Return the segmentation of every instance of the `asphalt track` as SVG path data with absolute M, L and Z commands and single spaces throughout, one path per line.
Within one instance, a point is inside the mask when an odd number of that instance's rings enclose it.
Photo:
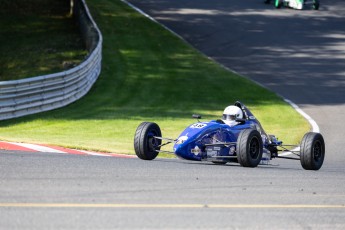
M 319 11 L 275 10 L 272 5 L 265 5 L 259 0 L 234 1 L 226 0 L 152 0 L 148 1 L 130 0 L 134 4 L 180 35 L 199 50 L 226 66 L 264 85 L 296 103 L 319 123 L 321 133 L 325 136 L 327 151 L 324 166 L 318 172 L 302 170 L 299 161 L 274 160 L 272 165 L 251 169 L 232 164 L 222 166 L 178 160 L 159 159 L 152 161 L 111 157 L 32 152 L 0 151 L 0 229 L 221 229 L 345 229 L 345 160 L 342 139 L 344 135 L 345 34 L 344 26 L 345 7 L 340 0 L 323 1 Z

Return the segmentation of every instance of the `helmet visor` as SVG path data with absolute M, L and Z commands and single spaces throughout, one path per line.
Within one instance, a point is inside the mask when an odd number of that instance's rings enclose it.
M 227 121 L 236 120 L 236 115 L 223 114 L 223 120 L 229 120 Z

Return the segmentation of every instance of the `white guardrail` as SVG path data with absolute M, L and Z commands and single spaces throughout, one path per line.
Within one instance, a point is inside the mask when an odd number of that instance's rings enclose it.
M 79 65 L 69 70 L 57 73 L 18 80 L 4 81 L 0 81 L 0 120 L 4 120 L 55 109 L 65 106 L 85 96 L 97 79 L 101 71 L 102 47 L 102 36 L 96 24 L 92 18 L 84 0 L 75 0 L 70 2 L 73 8 L 73 12 L 79 21 L 79 26 L 85 27 L 81 29 L 90 55 Z

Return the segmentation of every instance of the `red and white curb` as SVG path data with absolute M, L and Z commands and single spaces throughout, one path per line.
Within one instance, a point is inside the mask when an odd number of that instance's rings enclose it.
M 14 151 L 35 152 L 57 153 L 66 154 L 86 155 L 101 156 L 108 157 L 129 158 L 136 158 L 136 156 L 132 155 L 109 153 L 96 152 L 81 150 L 72 149 L 56 146 L 41 145 L 24 143 L 19 143 L 0 141 L 0 152 L 1 150 Z

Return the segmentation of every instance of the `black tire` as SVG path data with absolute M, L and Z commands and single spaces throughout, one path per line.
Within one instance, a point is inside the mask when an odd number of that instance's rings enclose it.
M 261 160 L 263 152 L 263 146 L 262 139 L 260 134 L 257 130 L 251 129 L 244 129 L 239 135 L 237 141 L 237 147 L 236 151 L 237 155 L 237 159 L 241 166 L 246 167 L 257 167 Z
M 320 4 L 318 0 L 314 0 L 313 3 L 313 9 L 315 10 L 319 10 L 319 8 Z
M 161 137 L 161 131 L 159 126 L 155 123 L 147 122 L 142 122 L 138 127 L 135 133 L 134 142 L 134 147 L 136 155 L 141 159 L 146 160 L 152 160 L 156 158 L 160 149 L 161 141 L 161 140 L 153 137 L 157 136 L 155 137 Z
M 271 0 L 265 0 L 264 3 L 266 4 L 270 4 Z
M 275 6 L 277 9 L 281 8 L 282 4 L 283 3 L 279 0 L 275 0 Z
M 307 133 L 306 133 L 302 139 L 301 144 L 300 157 L 300 161 L 303 168 L 307 170 L 319 170 L 321 167 L 323 163 L 325 155 L 325 145 L 323 137 L 320 133 L 309 132 Z

